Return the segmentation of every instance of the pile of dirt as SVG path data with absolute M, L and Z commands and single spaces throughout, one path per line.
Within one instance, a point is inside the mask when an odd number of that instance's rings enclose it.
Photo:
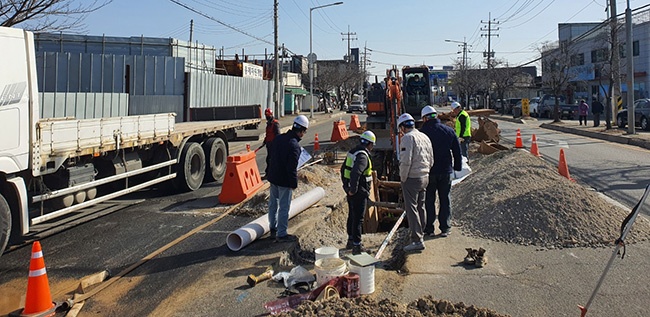
M 524 151 L 508 150 L 489 155 L 471 153 L 473 174 L 452 189 L 452 204 L 454 221 L 467 234 L 497 241 L 550 248 L 563 247 L 597 247 L 609 245 L 618 237 L 620 225 L 629 212 L 611 204 L 596 193 L 559 175 L 557 167 Z M 650 223 L 639 217 L 626 241 L 630 243 L 647 240 L 650 236 Z
M 504 317 L 508 315 L 499 314 L 491 310 L 472 306 L 467 306 L 462 302 L 457 304 L 444 300 L 435 300 L 431 295 L 418 299 L 407 305 L 399 304 L 388 299 L 384 299 L 377 301 L 368 297 L 331 299 L 323 301 L 305 301 L 293 311 L 277 315 L 287 317 L 310 316 L 362 317 L 369 316 L 367 317 L 384 316 L 388 317 L 409 316 L 451 316 L 484 317 Z
M 294 190 L 292 195 L 294 199 L 316 187 L 322 187 L 326 190 L 332 186 L 336 186 L 334 183 L 338 181 L 338 174 L 330 168 L 315 164 L 317 165 L 306 166 L 298 171 L 298 187 Z M 258 217 L 268 212 L 268 203 L 270 194 L 268 189 L 259 192 L 253 197 L 231 213 L 233 215 L 251 217 Z
M 354 136 L 349 136 L 347 139 L 339 141 L 333 144 L 328 145 L 326 148 L 327 151 L 349 151 L 358 145 L 359 145 L 360 141 L 360 136 L 358 135 L 352 135 Z

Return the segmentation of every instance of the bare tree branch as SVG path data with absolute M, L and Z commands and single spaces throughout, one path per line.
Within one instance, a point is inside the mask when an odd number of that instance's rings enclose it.
M 11 27 L 19 27 L 33 31 L 57 31 L 73 29 L 78 29 L 83 27 L 83 20 L 87 14 L 96 11 L 112 2 L 112 0 L 95 0 L 89 1 L 59 0 L 0 0 L 0 26 Z

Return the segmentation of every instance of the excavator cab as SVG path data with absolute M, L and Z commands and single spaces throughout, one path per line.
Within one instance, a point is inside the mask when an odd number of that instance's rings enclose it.
M 418 67 L 404 67 L 402 73 L 405 84 L 403 87 L 404 103 L 404 107 L 403 111 L 411 114 L 418 122 L 420 119 L 420 114 L 421 110 L 424 106 L 431 105 L 432 99 L 432 92 L 429 75 L 429 69 L 425 66 Z

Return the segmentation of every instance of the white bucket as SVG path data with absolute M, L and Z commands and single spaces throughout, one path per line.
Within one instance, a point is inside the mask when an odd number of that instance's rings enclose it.
M 319 286 L 337 277 L 345 275 L 347 267 L 346 262 L 339 258 L 323 258 L 325 259 L 320 259 L 315 262 L 315 270 L 317 278 L 317 285 Z
M 339 249 L 334 247 L 328 246 L 324 246 L 326 247 L 321 247 L 316 249 L 315 252 L 315 259 L 316 261 L 321 259 L 328 258 L 339 258 Z
M 364 295 L 373 293 L 375 290 L 375 283 L 374 279 L 375 271 L 375 265 L 370 265 L 363 267 L 357 266 L 349 262 L 349 267 L 350 271 L 359 275 L 359 292 Z

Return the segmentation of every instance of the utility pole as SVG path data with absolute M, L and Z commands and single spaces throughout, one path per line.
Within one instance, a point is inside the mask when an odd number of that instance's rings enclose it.
M 278 51 L 279 51 L 278 38 L 278 0 L 274 0 L 274 57 L 275 61 L 274 82 L 274 96 L 273 94 L 274 106 L 276 115 L 280 116 L 282 112 L 280 108 L 281 104 L 280 97 L 280 78 L 279 74 L 280 70 L 279 56 Z
M 626 51 L 627 73 L 626 81 L 627 89 L 627 96 L 628 134 L 635 134 L 635 127 L 634 88 L 634 75 L 633 52 L 633 32 L 632 17 L 629 0 L 627 0 L 627 7 L 625 11 L 626 25 Z
M 347 53 L 347 60 L 348 64 L 351 60 L 351 56 L 350 55 L 351 53 L 350 48 L 350 44 L 351 40 L 358 40 L 358 38 L 352 36 L 356 36 L 356 32 L 350 32 L 350 27 L 348 24 L 348 32 L 346 33 L 341 33 L 341 35 L 345 37 L 341 40 L 344 40 L 345 42 L 346 38 L 348 42 Z
M 489 18 L 487 22 L 481 20 L 481 24 L 487 24 L 487 28 L 481 28 L 480 30 L 483 32 L 487 32 L 487 34 L 481 34 L 481 36 L 486 36 L 488 41 L 488 45 L 487 50 L 483 55 L 487 58 L 488 88 L 487 107 L 490 108 L 490 103 L 491 99 L 490 97 L 491 75 L 491 71 L 492 66 L 491 59 L 494 58 L 494 53 L 491 48 L 491 37 L 494 36 L 498 37 L 498 34 L 492 33 L 499 30 L 499 28 L 492 28 L 493 24 L 499 25 L 499 22 L 491 18 L 491 12 L 489 12 Z M 506 107 L 501 107 L 503 111 Z
M 194 23 L 192 18 L 190 22 L 190 27 L 189 42 L 191 43 L 193 40 L 193 31 Z
M 611 129 L 611 122 L 615 121 L 618 104 L 618 99 L 621 95 L 620 67 L 619 48 L 618 50 L 619 45 L 617 33 L 618 25 L 617 11 L 616 0 L 609 0 L 610 4 L 610 22 L 611 44 L 610 51 L 611 57 L 611 65 L 610 67 L 611 71 L 612 84 L 610 98 L 611 96 L 611 106 L 606 115 L 607 124 L 607 128 Z

